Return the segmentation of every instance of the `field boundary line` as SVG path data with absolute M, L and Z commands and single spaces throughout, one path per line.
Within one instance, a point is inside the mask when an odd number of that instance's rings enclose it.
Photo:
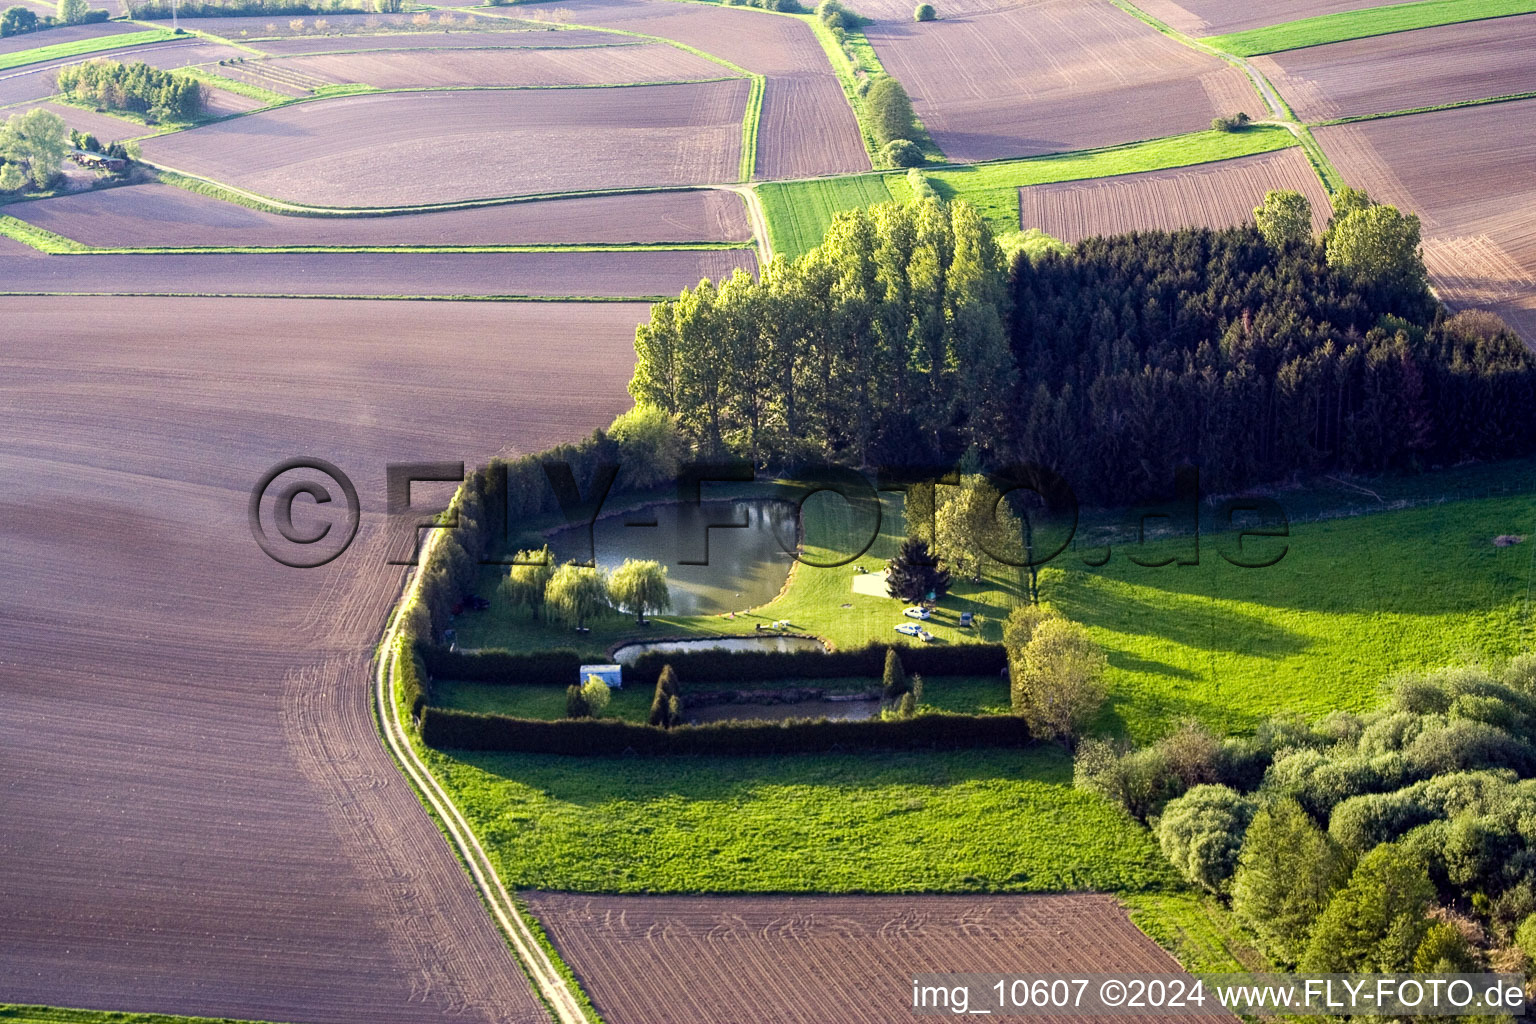
M 346 245 L 206 246 L 97 246 L 37 226 L 14 216 L 0 214 L 0 234 L 49 255 L 199 255 L 393 254 L 412 255 L 607 253 L 717 251 L 746 251 L 752 248 L 755 240 L 658 243 L 573 243 L 464 245 Z
M 469 199 L 415 205 L 372 207 L 330 207 L 288 202 L 141 158 L 139 163 L 157 172 L 161 183 L 274 214 L 336 218 L 396 216 L 565 199 L 594 198 L 640 194 L 719 190 L 731 188 L 731 184 L 692 184 L 604 188 Z
M 520 912 L 466 820 L 417 753 L 401 726 L 393 695 L 396 649 L 401 643 L 399 614 L 419 592 L 421 576 L 419 566 L 428 561 L 443 530 L 432 530 L 423 544 L 417 565 L 391 613 L 375 657 L 375 710 L 386 749 L 455 847 L 493 917 L 507 939 L 512 952 L 559 1024 L 590 1024 L 590 1018 Z
M 346 301 L 470 302 L 567 303 L 612 303 L 653 304 L 677 298 L 675 295 L 623 296 L 544 295 L 493 294 L 487 295 L 465 294 L 414 295 L 408 294 L 380 294 L 241 292 L 84 291 L 0 290 L 0 297 L 137 297 L 160 298 L 222 298 Z
M 1347 116 L 1307 123 L 1307 128 L 1325 127 L 1450 110 L 1526 100 L 1536 98 L 1536 90 L 1484 98 L 1451 102 L 1440 104 L 1375 113 Z
M 1522 15 L 1536 12 L 1536 0 L 1412 0 L 1408 2 L 1372 6 L 1297 19 L 1256 28 L 1206 37 L 1210 44 L 1238 56 L 1259 56 L 1336 43 Z M 1444 18 L 1433 14 L 1420 20 L 1393 21 L 1394 14 L 1408 15 L 1416 11 L 1430 12 L 1437 9 L 1450 15 Z

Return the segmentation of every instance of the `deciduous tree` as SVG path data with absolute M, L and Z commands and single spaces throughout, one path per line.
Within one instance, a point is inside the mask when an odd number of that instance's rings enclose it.
M 667 579 L 667 568 L 656 561 L 626 559 L 624 563 L 612 573 L 608 581 L 608 598 L 617 606 L 636 613 L 636 624 L 644 624 L 646 614 L 667 610 L 672 606 Z

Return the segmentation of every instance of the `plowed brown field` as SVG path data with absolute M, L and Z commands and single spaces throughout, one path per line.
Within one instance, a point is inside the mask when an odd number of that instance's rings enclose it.
M 7 54 L 35 48 L 124 33 L 131 30 L 120 24 L 99 23 L 59 26 L 37 33 L 24 33 L 0 38 L 0 54 Z
M 567 30 L 538 29 L 531 31 L 520 30 L 518 22 L 492 17 L 482 17 L 473 21 L 474 31 L 424 32 L 388 32 L 342 36 L 296 36 L 274 39 L 262 39 L 256 47 L 265 52 L 278 55 L 293 55 L 381 49 L 426 49 L 499 47 L 572 48 L 603 46 L 627 46 L 636 42 L 608 33 Z M 226 19 L 226 25 L 238 34 L 238 27 L 252 19 Z M 358 31 L 354 25 L 347 31 Z
M 390 460 L 483 459 L 506 444 L 525 452 L 583 435 L 629 405 L 633 329 L 645 306 L 604 305 L 101 299 L 0 299 L 7 340 L 0 348 L 0 515 L 0 663 L 5 825 L 0 830 L 0 1000 L 340 1024 L 529 1024 L 546 1019 L 456 860 L 384 752 L 371 720 L 369 658 L 402 575 L 385 563 L 384 468 Z M 249 489 L 273 463 L 300 454 L 330 459 L 356 480 L 365 516 L 353 548 L 323 570 L 285 570 L 258 551 L 245 518 Z
M 284 200 L 317 205 L 372 207 L 587 189 L 709 183 L 737 179 L 742 121 L 749 86 L 746 79 L 716 83 L 601 89 L 424 92 L 360 95 L 298 104 L 145 141 L 142 150 L 147 160 Z
M 1536 112 L 1536 101 L 1531 100 L 1384 119 L 1319 129 L 1316 138 L 1350 184 L 1368 190 L 1373 197 L 1419 214 L 1423 221 L 1426 262 L 1444 301 L 1456 307 L 1490 307 L 1505 315 L 1536 346 L 1536 321 L 1532 280 L 1536 272 L 1536 182 L 1536 137 L 1528 131 Z
M 518 48 L 433 50 L 412 50 L 284 57 L 269 61 L 275 67 L 343 82 L 358 82 L 385 89 L 423 87 L 594 85 L 620 83 L 702 81 L 731 76 L 731 70 L 678 48 L 659 43 L 631 46 L 543 49 Z
M 1207 128 L 1213 116 L 1245 109 L 1257 116 L 1264 106 L 1241 72 L 1216 58 L 1185 47 L 1110 5 L 1052 0 L 985 14 L 947 16 L 933 23 L 883 21 L 865 29 L 887 70 L 903 82 L 929 132 L 950 159 L 970 161 L 1090 148 Z
M 1418 30 L 1301 49 L 1252 60 L 1253 65 L 1268 77 L 1304 121 L 1422 107 L 1536 90 L 1536 13 Z
M 1380 6 L 1379 0 L 1268 0 L 1264 3 L 1235 3 L 1229 0 L 1138 0 L 1138 7 L 1180 31 L 1196 36 L 1222 34 L 1267 26 L 1295 20 L 1362 8 Z
M 557 13 L 567 23 L 608 27 L 675 40 L 699 48 L 766 77 L 755 175 L 760 178 L 798 177 L 866 171 L 870 166 L 853 113 L 818 41 L 808 26 L 796 20 L 749 9 L 731 9 L 702 4 L 679 4 L 665 0 L 577 0 L 560 4 Z
M 1072 244 L 1090 236 L 1149 230 L 1170 230 L 1191 226 L 1221 228 L 1252 221 L 1252 212 L 1269 190 L 1287 189 L 1302 192 L 1311 202 L 1314 230 L 1323 230 L 1330 207 L 1329 197 L 1301 150 L 1295 147 L 1278 152 L 1179 169 L 1140 173 L 1092 180 L 1029 187 L 1020 190 L 1021 225 L 1025 228 L 1037 227 Z
M 719 280 L 739 267 L 756 272 L 754 252 L 744 249 L 601 252 L 466 253 L 157 254 L 151 255 L 55 255 L 44 260 L 0 261 L 0 293 L 25 294 L 352 296 L 467 296 L 657 298 L 673 295 L 705 278 Z
M 604 896 L 524 892 L 524 897 L 608 1024 L 816 1024 L 882 1024 L 912 1018 L 912 976 L 919 973 L 1179 972 L 1177 963 L 1136 929 L 1111 897 L 1094 895 L 1044 896 L 790 896 L 733 897 Z M 1030 1019 L 1051 1023 L 1108 1024 L 1129 1017 L 1037 1016 Z M 1215 1012 L 1196 1019 L 1232 1020 Z
M 5 213 L 69 238 L 97 247 L 260 246 L 526 245 L 580 243 L 639 244 L 702 241 L 749 241 L 751 233 L 742 199 L 733 193 L 714 190 L 646 193 L 533 201 L 418 214 L 381 217 L 301 217 L 270 214 L 167 185 L 146 184 L 10 205 Z

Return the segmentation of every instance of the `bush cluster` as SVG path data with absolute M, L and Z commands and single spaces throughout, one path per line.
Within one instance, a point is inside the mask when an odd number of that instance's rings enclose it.
M 423 741 L 433 748 L 590 756 L 651 755 L 777 755 L 872 749 L 1012 747 L 1029 742 L 1027 726 L 1015 716 L 982 715 L 978 716 L 931 713 L 860 721 L 796 720 L 781 722 L 744 721 L 662 727 L 599 719 L 543 721 L 428 707 L 422 712 L 421 733 Z
M 99 59 L 64 67 L 57 72 L 57 86 L 60 92 L 73 101 L 108 109 L 140 112 L 151 123 L 163 120 L 188 121 L 202 114 L 207 91 L 203 84 L 190 77 L 156 69 L 142 62 L 127 65 L 111 60 Z
M 1244 112 L 1240 112 L 1231 116 L 1213 118 L 1211 124 L 1212 130 L 1227 132 L 1234 132 L 1244 130 L 1251 122 L 1250 116 Z
M 1251 737 L 1219 740 L 1193 723 L 1143 751 L 1123 751 L 1101 741 L 1083 745 L 1076 763 L 1076 783 L 1113 797 L 1138 816 L 1154 822 L 1162 849 L 1193 883 L 1226 896 L 1278 962 L 1320 972 L 1434 970 L 1444 960 L 1466 971 L 1490 965 L 1523 971 L 1528 954 L 1519 937 L 1536 932 L 1536 800 L 1536 655 L 1519 657 L 1498 673 L 1475 667 L 1409 675 L 1395 681 L 1390 705 L 1367 715 L 1335 713 L 1316 723 L 1277 717 Z M 1459 942 L 1435 923 L 1457 918 Z

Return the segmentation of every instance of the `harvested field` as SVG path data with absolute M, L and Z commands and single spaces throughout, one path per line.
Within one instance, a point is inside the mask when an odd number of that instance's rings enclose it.
M 755 177 L 765 179 L 810 177 L 865 171 L 871 168 L 855 119 L 836 79 L 811 74 L 770 77 L 765 86 L 759 134 Z
M 148 184 L 98 191 L 8 206 L 5 213 L 77 241 L 102 248 L 201 246 L 426 246 L 527 245 L 588 243 L 639 244 L 704 241 L 748 241 L 752 235 L 741 198 L 725 191 L 667 192 L 538 201 L 389 217 L 295 217 L 266 213 L 167 185 Z
M 476 19 L 475 31 L 431 32 L 390 32 L 342 36 L 298 37 L 261 40 L 257 48 L 274 55 L 297 55 L 385 49 L 471 49 L 489 46 L 548 49 L 605 46 L 626 46 L 641 42 L 599 32 L 543 29 L 519 32 L 518 23 L 494 17 Z
M 1536 13 L 1386 35 L 1301 49 L 1252 59 L 1252 64 L 1269 78 L 1303 120 L 1315 120 L 1422 107 L 1536 90 Z
M 60 116 L 69 128 L 91 133 L 97 137 L 103 144 L 140 137 L 154 130 L 135 122 L 85 108 L 60 103 L 48 102 L 36 105 Z M 31 106 L 23 106 L 17 110 L 28 110 Z
M 0 291 L 16 294 L 203 295 L 477 296 L 654 298 L 672 295 L 706 277 L 719 280 L 740 267 L 756 272 L 756 260 L 751 250 L 687 250 L 677 251 L 402 254 L 383 253 L 132 255 L 56 255 L 44 260 L 0 261 Z
M 212 116 L 226 116 L 250 111 L 266 105 L 263 100 L 231 91 L 225 88 L 211 87 L 206 92 L 205 111 Z
M 1087 5 L 1071 0 L 1052 0 L 985 14 L 949 16 L 933 23 L 879 22 L 865 31 L 887 70 L 903 82 L 934 140 L 952 160 L 972 161 L 1085 149 L 1208 128 L 1212 116 L 1244 109 L 1256 113 L 1264 109 L 1242 72 L 1214 57 L 1191 50 L 1109 5 Z
M 1329 196 L 1298 146 L 1271 153 L 1191 167 L 1084 181 L 1034 186 L 1020 190 L 1021 228 L 1037 227 L 1051 235 L 1073 244 L 1087 237 L 1148 230 L 1170 230 L 1191 226 L 1221 228 L 1252 221 L 1252 212 L 1269 190 L 1290 189 L 1304 193 L 1311 203 L 1314 230 L 1322 231 L 1330 209 Z
M 369 656 L 403 574 L 385 564 L 384 467 L 389 460 L 462 459 L 474 465 L 504 446 L 527 452 L 583 435 L 629 406 L 633 329 L 645 306 L 112 299 L 54 299 L 0 298 L 8 339 L 0 351 L 0 456 L 6 522 L 30 524 L 0 537 L 0 647 L 7 653 L 0 745 L 6 752 L 0 964 L 5 1000 L 326 1024 L 500 1024 L 546 1020 L 455 858 L 381 747 L 371 718 Z M 284 570 L 255 548 L 245 514 L 249 488 L 273 463 L 298 454 L 322 455 L 355 477 L 364 521 L 354 547 L 324 570 Z
M 329 14 L 296 18 L 290 15 L 181 18 L 184 28 L 240 41 L 261 40 L 263 49 L 268 38 L 307 39 L 313 42 L 342 42 L 328 33 L 395 39 L 441 35 L 451 28 L 455 34 L 472 31 L 476 34 L 519 32 L 542 29 L 532 22 L 506 18 L 480 17 L 467 12 L 451 14 L 451 21 L 445 25 L 435 18 L 430 26 L 417 26 L 412 13 L 386 14 L 369 13 Z M 170 18 L 143 22 L 156 27 L 170 29 Z M 327 26 L 322 32 L 314 28 L 317 20 L 324 20 Z M 297 30 L 290 25 L 295 20 L 302 23 Z
M 755 176 L 765 178 L 812 176 L 863 171 L 870 168 L 855 117 L 818 41 L 808 25 L 790 18 L 767 15 L 759 11 L 699 5 L 681 5 L 664 0 L 581 0 L 560 6 L 562 21 L 613 28 L 675 40 L 716 55 L 766 77 Z
M 0 54 L 6 54 L 81 40 L 121 34 L 128 30 L 120 22 L 59 26 L 39 31 L 0 38 Z M 46 12 L 56 15 L 56 4 Z
M 1536 345 L 1531 314 L 1532 278 L 1536 276 L 1536 223 L 1529 214 L 1536 206 L 1536 143 L 1528 129 L 1536 112 L 1536 101 L 1529 100 L 1384 119 L 1318 129 L 1317 140 L 1350 184 L 1368 190 L 1374 197 L 1421 215 L 1427 265 L 1444 301 L 1456 307 L 1488 306 L 1519 322 L 1526 340 Z
M 1178 964 L 1132 925 L 1119 905 L 1109 896 L 778 896 L 742 897 L 596 896 L 547 893 L 521 893 L 608 1024 L 784 1024 L 834 1020 L 848 1024 L 883 1024 L 912 1016 L 912 975 L 919 973 L 982 972 L 1044 974 L 1074 972 L 1177 973 Z M 1053 1024 L 1117 1021 L 1121 1017 L 1043 1016 L 1032 1019 Z M 731 979 L 729 984 L 698 985 L 699 978 Z M 1232 1020 L 1214 1012 L 1195 1019 Z
M 1175 29 L 1194 36 L 1214 35 L 1263 27 L 1291 21 L 1380 5 L 1379 0 L 1275 0 L 1262 4 L 1233 3 L 1228 0 L 1138 0 L 1137 6 L 1147 13 L 1165 22 Z
M 382 88 L 501 86 L 564 86 L 651 82 L 658 83 L 713 80 L 733 75 L 727 68 L 665 43 L 633 46 L 544 49 L 515 48 L 493 49 L 413 50 L 285 57 L 261 63 L 266 66 L 287 69 L 340 82 L 359 82 Z
M 742 120 L 749 84 L 741 81 L 612 89 L 490 91 L 361 95 L 298 104 L 149 140 L 143 146 L 145 159 L 283 200 L 320 205 L 371 207 L 589 189 L 705 183 L 736 180 Z M 401 173 L 410 167 L 431 169 L 431 173 Z

